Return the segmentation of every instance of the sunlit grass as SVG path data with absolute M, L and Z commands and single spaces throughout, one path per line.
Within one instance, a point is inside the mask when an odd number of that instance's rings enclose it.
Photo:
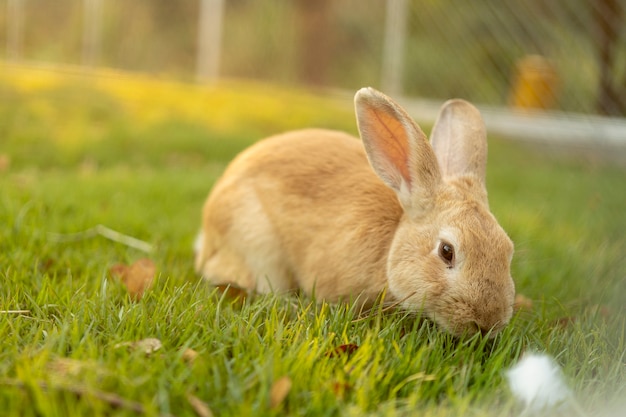
M 267 415 L 415 415 L 438 416 L 479 415 L 517 415 L 520 409 L 507 389 L 502 373 L 526 350 L 543 351 L 555 356 L 585 410 L 596 412 L 626 393 L 625 273 L 626 227 L 625 173 L 617 168 L 553 160 L 513 143 L 492 139 L 488 182 L 491 208 L 517 245 L 512 271 L 520 293 L 532 299 L 533 307 L 518 314 L 511 325 L 493 341 L 478 337 L 461 342 L 441 333 L 432 325 L 397 311 L 373 311 L 360 321 L 354 306 L 317 304 L 303 297 L 256 296 L 242 305 L 220 295 L 193 274 L 191 245 L 198 228 L 202 202 L 229 158 L 261 136 L 296 127 L 323 126 L 355 131 L 350 100 L 330 100 L 304 92 L 285 91 L 276 87 L 233 82 L 206 87 L 170 83 L 136 75 L 104 73 L 86 75 L 2 67 L 0 91 L 12 101 L 0 100 L 0 126 L 6 127 L 0 152 L 10 163 L 0 171 L 0 285 L 0 310 L 20 310 L 24 313 L 0 313 L 0 409 L 8 416 L 112 415 L 111 404 L 97 396 L 104 391 L 140 405 L 146 415 L 195 415 L 188 399 L 189 393 L 206 402 L 216 416 Z M 131 302 L 121 285 L 109 278 L 108 269 L 118 262 L 130 263 L 146 254 L 100 237 L 57 243 L 48 233 L 74 233 L 99 223 L 153 244 L 156 250 L 148 256 L 157 264 L 158 276 L 154 288 L 139 302 Z M 284 375 L 293 381 L 287 398 L 272 410 L 269 397 L 273 383 Z M 119 344 L 154 336 L 163 342 L 162 349 L 149 355 Z M 338 346 L 349 344 L 357 346 L 352 354 L 331 354 Z M 182 359 L 187 347 L 200 353 L 191 365 Z M 127 405 L 115 410 L 114 415 L 139 415 Z

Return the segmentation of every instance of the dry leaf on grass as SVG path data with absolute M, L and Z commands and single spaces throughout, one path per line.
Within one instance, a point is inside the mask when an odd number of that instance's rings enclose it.
M 595 308 L 594 309 L 603 319 L 607 319 L 612 317 L 616 315 L 615 311 L 609 307 L 605 305 L 597 305 L 593 307 Z
M 187 394 L 187 399 L 197 415 L 200 417 L 212 417 L 213 413 L 212 412 L 206 403 L 195 396 L 191 394 Z
M 533 305 L 533 301 L 529 298 L 521 294 L 516 294 L 514 302 L 514 307 L 513 307 L 515 311 L 523 310 L 526 311 L 532 310 Z
M 134 343 L 132 347 L 137 350 L 142 351 L 148 354 L 154 353 L 162 348 L 162 344 L 160 340 L 156 338 L 147 338 L 141 340 Z
M 249 294 L 245 289 L 236 286 L 230 285 L 217 285 L 216 287 L 217 293 L 221 296 L 226 300 L 230 301 L 232 305 L 241 307 L 246 300 Z
M 246 290 L 240 287 L 234 286 L 230 284 L 226 285 L 215 285 L 216 293 L 223 300 L 228 302 L 232 307 L 237 308 L 241 308 L 244 304 L 250 295 Z
M 274 409 L 282 404 L 289 393 L 291 389 L 292 383 L 291 379 L 287 376 L 283 376 L 274 382 L 271 388 L 270 393 L 270 408 Z
M 336 357 L 344 355 L 350 355 L 356 351 L 359 347 L 358 345 L 350 343 L 351 344 L 344 344 L 336 347 L 326 352 L 325 356 L 330 357 Z
M 182 355 L 182 358 L 184 362 L 190 365 L 194 363 L 194 362 L 198 356 L 198 352 L 190 348 L 186 348 L 188 349 L 185 349 Z
M 11 161 L 9 155 L 5 154 L 0 154 L 0 173 L 8 171 L 10 167 Z
M 561 329 L 565 329 L 572 325 L 576 322 L 576 317 L 570 316 L 565 316 L 567 317 L 562 317 L 552 321 L 552 325 L 555 327 L 560 327 Z
M 118 278 L 124 284 L 127 289 L 129 294 L 133 300 L 138 301 L 143 297 L 145 291 L 149 289 L 153 283 L 156 271 L 156 267 L 150 259 L 143 258 L 130 265 L 118 264 L 111 267 L 109 271 L 112 276 Z
M 38 269 L 43 272 L 49 272 L 55 265 L 55 260 L 52 258 L 47 258 L 41 259 L 38 264 Z
M 130 342 L 125 342 L 119 343 L 114 346 L 115 349 L 123 347 L 126 347 L 132 350 L 143 351 L 147 356 L 161 349 L 162 348 L 162 344 L 160 340 L 156 338 L 147 338 L 138 341 Z
M 331 384 L 331 389 L 336 397 L 339 399 L 343 399 L 346 393 L 352 390 L 352 385 L 346 382 L 345 382 L 336 381 Z

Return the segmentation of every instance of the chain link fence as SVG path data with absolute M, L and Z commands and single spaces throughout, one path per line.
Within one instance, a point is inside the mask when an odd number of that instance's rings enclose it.
M 10 61 L 38 61 L 89 66 L 103 66 L 135 71 L 153 72 L 187 80 L 205 77 L 245 77 L 292 85 L 300 84 L 354 90 L 365 85 L 371 85 L 397 95 L 443 100 L 452 97 L 462 97 L 484 105 L 551 109 L 578 113 L 626 116 L 626 0 L 485 0 L 478 2 L 454 0 L 279 0 L 0 0 L 0 57 Z

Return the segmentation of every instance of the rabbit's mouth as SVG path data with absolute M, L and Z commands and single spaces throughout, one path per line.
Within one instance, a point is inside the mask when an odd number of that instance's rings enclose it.
M 512 314 L 512 310 L 501 303 L 491 304 L 487 303 L 479 304 L 470 301 L 464 296 L 452 291 L 443 291 L 426 296 L 417 290 L 401 298 L 397 298 L 392 306 L 400 305 L 403 310 L 416 313 L 427 318 L 436 324 L 438 328 L 456 337 L 465 338 L 480 334 L 484 337 L 493 338 L 507 326 Z M 497 298 L 494 296 L 489 299 Z
M 485 338 L 493 338 L 506 326 L 504 325 L 497 324 L 491 327 L 482 326 L 474 320 L 463 323 L 454 324 L 441 320 L 434 320 L 440 328 L 456 337 L 463 339 L 470 338 L 478 334 Z
M 453 315 L 439 314 L 427 314 L 440 328 L 456 337 L 465 338 L 472 337 L 477 334 L 481 334 L 482 337 L 493 338 L 507 326 L 509 320 L 478 320 L 475 315 L 464 314 L 469 306 L 458 307 L 457 305 Z

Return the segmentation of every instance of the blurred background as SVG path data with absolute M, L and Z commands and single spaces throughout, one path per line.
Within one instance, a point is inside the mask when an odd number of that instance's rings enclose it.
M 353 90 L 365 85 L 373 85 L 392 94 L 440 99 L 459 96 L 484 104 L 502 106 L 511 104 L 593 114 L 626 116 L 626 2 L 622 0 L 538 0 L 469 2 L 456 0 L 278 0 L 270 1 L 246 0 L 0 0 L 0 54 L 8 61 L 47 62 L 88 66 L 99 66 L 161 74 L 185 80 L 198 79 L 204 81 L 218 77 L 255 78 L 283 84 L 302 84 Z
M 409 98 L 401 101 L 421 121 L 432 121 L 439 103 L 451 97 L 461 97 L 482 105 L 490 131 L 504 136 L 610 146 L 626 142 L 626 0 L 536 0 L 471 2 L 456 0 L 269 0 L 0 0 L 0 56 L 9 64 L 42 63 L 77 66 L 88 69 L 103 67 L 150 74 L 181 81 L 205 83 L 226 79 L 252 79 L 284 86 L 305 86 L 315 90 L 352 92 L 365 85 L 373 86 L 398 99 Z

